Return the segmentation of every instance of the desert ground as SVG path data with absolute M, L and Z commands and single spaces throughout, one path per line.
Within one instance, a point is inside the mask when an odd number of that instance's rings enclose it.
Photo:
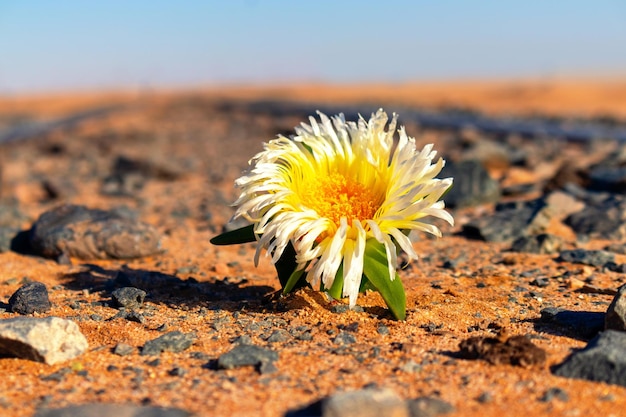
M 89 344 L 86 352 L 62 362 L 49 364 L 8 354 L 0 358 L 0 416 L 31 416 L 74 405 L 114 404 L 175 409 L 199 416 L 282 416 L 342 392 L 372 388 L 392 390 L 400 399 L 435 398 L 450 406 L 424 415 L 474 416 L 585 415 L 620 416 L 626 408 L 626 388 L 617 384 L 557 376 L 554 371 L 569 355 L 585 347 L 599 330 L 584 319 L 602 320 L 617 290 L 626 280 L 619 266 L 626 262 L 626 252 L 612 251 L 615 268 L 563 260 L 560 250 L 597 250 L 625 243 L 619 236 L 582 235 L 566 223 L 566 213 L 554 214 L 530 233 L 546 233 L 559 239 L 560 247 L 545 254 L 511 250 L 511 240 L 491 241 L 469 235 L 467 225 L 494 214 L 497 203 L 520 202 L 542 198 L 566 184 L 558 175 L 566 165 L 578 173 L 579 189 L 586 189 L 585 174 L 621 147 L 619 143 L 601 138 L 581 143 L 546 137 L 489 136 L 475 129 L 427 129 L 407 119 L 407 132 L 421 145 L 431 143 L 449 161 L 479 160 L 501 191 L 498 198 L 450 208 L 456 225 L 442 226 L 443 238 L 414 235 L 414 247 L 420 258 L 405 265 L 399 272 L 407 293 L 407 320 L 395 322 L 377 292 L 360 295 L 355 311 L 307 287 L 282 297 L 276 272 L 266 256 L 254 267 L 254 244 L 216 247 L 209 242 L 229 221 L 238 192 L 233 183 L 264 143 L 281 134 L 287 135 L 308 115 L 272 111 L 270 103 L 301 103 L 314 108 L 382 107 L 389 112 L 409 108 L 437 112 L 471 112 L 489 117 L 596 122 L 624 127 L 626 123 L 626 79 L 546 79 L 365 85 L 216 86 L 185 90 L 96 92 L 0 97 L 0 137 L 13 138 L 0 143 L 0 226 L 5 227 L 5 246 L 0 245 L 0 321 L 21 317 L 60 317 L 76 323 Z M 142 256 L 124 257 L 87 251 L 49 255 L 32 246 L 32 226 L 42 214 L 68 204 L 106 211 L 117 210 L 154 229 L 159 238 L 158 249 Z M 461 344 L 473 336 L 503 340 L 522 335 L 546 355 L 522 349 L 522 359 L 509 352 L 496 359 L 473 359 L 461 353 Z M 52 307 L 23 315 L 12 310 L 10 298 L 20 287 L 33 281 L 45 284 Z M 220 357 L 241 345 L 254 345 L 278 355 L 249 366 L 222 367 Z M 189 336 L 190 346 L 149 354 L 146 343 L 173 331 Z M 112 300 L 115 289 L 134 286 L 146 292 L 140 305 L 123 309 Z M 560 308 L 583 317 L 582 328 L 546 321 L 545 308 Z M 98 115 L 59 125 L 51 123 L 92 109 L 108 109 Z M 590 205 L 585 196 L 570 201 Z

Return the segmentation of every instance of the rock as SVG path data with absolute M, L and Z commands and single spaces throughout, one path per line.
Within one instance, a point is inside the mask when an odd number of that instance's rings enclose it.
M 483 359 L 494 365 L 503 364 L 508 364 L 526 367 L 537 365 L 541 365 L 545 363 L 547 356 L 546 352 L 532 343 L 526 336 L 513 336 L 506 339 L 502 337 L 497 338 L 491 337 L 471 337 L 462 341 L 459 346 L 459 357 L 466 359 Z
M 600 267 L 609 262 L 614 262 L 614 254 L 601 250 L 595 250 L 576 249 L 572 250 L 565 250 L 560 252 L 558 260 L 562 261 L 575 263 Z
M 605 330 L 611 330 L 626 331 L 626 285 L 622 285 L 619 289 L 608 308 L 605 318 Z
M 150 225 L 140 222 L 124 213 L 119 211 L 109 211 L 89 209 L 83 206 L 71 205 L 63 205 L 42 214 L 32 227 L 30 233 L 30 241 L 34 251 L 44 257 L 57 258 L 63 254 L 82 259 L 105 259 L 109 258 L 120 259 L 135 258 L 161 253 L 160 235 L 155 228 Z
M 543 233 L 542 234 L 527 236 L 522 236 L 518 238 L 512 243 L 511 250 L 517 252 L 523 252 L 539 254 L 552 254 L 558 252 L 562 245 L 563 241 L 559 236 Z
M 356 343 L 356 337 L 352 334 L 346 331 L 342 331 L 337 334 L 337 336 L 333 339 L 333 343 L 337 345 L 348 345 Z
M 543 402 L 550 402 L 555 399 L 565 402 L 569 401 L 569 397 L 567 393 L 562 388 L 558 387 L 552 387 L 545 391 L 543 395 L 538 399 Z
M 74 322 L 56 317 L 37 318 L 27 317 L 20 317 L 11 319 L 0 320 L 0 352 L 20 358 L 51 364 L 62 362 L 69 360 L 83 354 L 88 348 L 87 340 Z
M 146 292 L 140 289 L 133 287 L 125 287 L 114 290 L 112 293 L 112 299 L 115 304 L 120 307 L 123 307 L 130 310 L 135 309 L 141 308 L 143 304 L 146 294 Z
M 50 311 L 51 307 L 46 286 L 42 283 L 38 282 L 33 282 L 22 285 L 10 298 L 9 303 L 10 311 L 25 315 L 37 312 L 43 313 Z
M 551 217 L 551 213 L 543 200 L 535 200 L 530 202 L 510 203 L 497 205 L 496 210 L 492 215 L 484 216 L 478 219 L 472 221 L 463 226 L 463 234 L 472 238 L 476 238 L 492 242 L 511 242 L 524 235 L 529 235 L 543 233 L 549 222 Z
M 104 416 L 127 417 L 191 417 L 193 414 L 184 410 L 172 408 L 166 408 L 150 406 L 144 406 L 116 404 L 86 404 L 82 405 L 73 405 L 61 408 L 53 409 L 42 409 L 37 411 L 34 417 L 100 417 Z
M 622 332 L 613 330 L 606 330 L 589 342 L 585 348 L 572 354 L 561 364 L 555 368 L 554 374 L 562 377 L 582 379 L 620 385 L 626 387 L 626 332 Z
M 550 209 L 554 217 L 558 219 L 562 219 L 585 208 L 585 204 L 570 194 L 562 191 L 553 191 L 544 197 L 544 200 Z
M 589 183 L 588 188 L 593 190 L 620 193 L 626 193 L 626 167 L 621 166 L 615 167 L 610 167 L 600 166 L 589 171 Z
M 453 412 L 455 411 L 455 408 L 447 402 L 435 397 L 420 397 L 409 401 L 408 402 L 411 417 L 432 417 Z
M 239 344 L 230 351 L 219 356 L 217 363 L 218 369 L 231 369 L 243 366 L 254 366 L 262 373 L 266 373 L 274 368 L 274 363 L 278 358 L 278 352 L 255 345 Z
M 626 240 L 626 199 L 613 197 L 593 204 L 588 203 L 584 209 L 568 216 L 564 222 L 573 229 L 577 235 L 586 237 L 621 241 Z
M 605 314 L 599 312 L 577 311 L 572 311 L 556 307 L 548 307 L 541 310 L 541 316 L 538 323 L 557 327 L 568 331 L 575 337 L 585 340 L 587 340 L 593 337 L 604 328 Z
M 127 344 L 123 343 L 118 343 L 115 347 L 113 351 L 114 354 L 121 356 L 126 356 L 131 354 L 134 352 L 135 348 Z
M 377 417 L 381 416 L 390 417 L 410 417 L 408 404 L 400 398 L 396 393 L 388 389 L 365 388 L 361 390 L 337 393 L 309 405 L 301 409 L 289 411 L 285 417 Z
M 21 229 L 17 227 L 5 226 L 0 226 L 0 253 L 7 252 L 12 249 L 12 243 L 13 239 L 17 236 Z
M 186 350 L 193 344 L 196 339 L 196 335 L 191 333 L 183 333 L 179 331 L 173 331 L 164 334 L 150 341 L 146 342 L 141 352 L 141 355 L 160 355 L 162 352 L 167 351 L 177 353 Z
M 622 255 L 626 254 L 626 243 L 611 243 L 604 247 L 604 250 L 618 254 L 622 254 Z
M 114 161 L 111 174 L 104 180 L 101 189 L 102 194 L 113 195 L 134 196 L 137 191 L 141 190 L 149 179 L 154 179 L 170 181 L 180 178 L 184 174 L 185 168 L 173 164 L 171 160 L 163 158 L 159 160 L 155 159 L 138 159 L 120 155 Z
M 491 178 L 483 166 L 482 163 L 476 160 L 467 160 L 459 162 L 449 162 L 440 173 L 441 178 L 454 177 L 454 183 L 452 187 L 445 197 L 446 206 L 453 208 L 466 207 L 489 203 L 493 203 L 499 200 L 500 196 L 500 189 L 497 181 Z

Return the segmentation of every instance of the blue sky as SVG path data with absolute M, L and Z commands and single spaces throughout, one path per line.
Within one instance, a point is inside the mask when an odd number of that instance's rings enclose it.
M 121 87 L 166 87 L 238 83 L 314 81 L 347 82 L 399 82 L 417 80 L 614 75 L 626 74 L 626 0 L 472 1 L 426 0 L 353 1 L 329 0 L 181 0 L 177 1 L 141 0 L 0 0 L 0 94 L 59 90 L 94 89 Z

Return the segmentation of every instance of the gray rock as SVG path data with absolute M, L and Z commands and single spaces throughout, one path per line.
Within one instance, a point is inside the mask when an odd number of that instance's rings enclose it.
M 556 399 L 561 400 L 559 401 L 565 402 L 569 401 L 569 397 L 566 391 L 559 387 L 552 387 L 545 391 L 543 395 L 538 399 L 543 402 L 550 402 Z
M 440 174 L 441 178 L 454 177 L 454 183 L 452 187 L 445 197 L 446 205 L 452 208 L 466 207 L 495 202 L 499 200 L 501 194 L 499 184 L 489 176 L 482 163 L 476 160 L 467 160 L 459 162 L 448 162 Z
M 600 202 L 590 203 L 582 210 L 572 214 L 566 218 L 564 222 L 573 229 L 577 235 L 586 237 L 613 240 L 626 240 L 626 201 L 622 198 L 608 198 Z
M 105 416 L 126 417 L 191 417 L 193 414 L 184 410 L 172 408 L 165 408 L 150 406 L 143 406 L 115 404 L 85 404 L 83 405 L 73 405 L 56 409 L 42 409 L 37 411 L 34 417 L 101 417 Z
M 589 342 L 585 348 L 572 354 L 561 364 L 555 368 L 554 374 L 563 377 L 605 382 L 611 384 L 626 386 L 626 332 L 622 332 L 613 330 L 606 330 Z
M 612 243 L 603 248 L 605 249 L 604 250 L 618 254 L 626 254 L 626 243 Z
M 561 261 L 569 262 L 599 267 L 604 265 L 609 262 L 614 262 L 614 254 L 603 250 L 595 250 L 575 249 L 573 250 L 565 250 L 560 252 L 558 260 Z
M 41 313 L 50 311 L 51 307 L 46 286 L 42 283 L 38 282 L 32 282 L 24 285 L 17 290 L 9 299 L 9 306 L 12 312 L 14 312 L 25 315 L 26 314 L 31 314 L 35 312 L 39 312 Z
M 196 339 L 196 335 L 191 333 L 183 333 L 179 331 L 173 331 L 165 334 L 145 343 L 144 347 L 142 348 L 141 355 L 160 355 L 162 352 L 167 351 L 177 353 L 186 350 L 193 344 Z
M 600 166 L 589 171 L 589 183 L 588 187 L 593 190 L 602 191 L 621 193 L 626 193 L 626 167 L 620 166 L 612 167 Z
M 0 253 L 7 252 L 11 249 L 13 240 L 17 235 L 20 231 L 20 228 L 16 227 L 6 226 L 0 226 Z
M 118 343 L 115 347 L 113 351 L 114 354 L 121 356 L 125 356 L 129 355 L 133 353 L 135 349 L 134 347 L 124 343 Z
M 544 200 L 550 209 L 556 219 L 562 219 L 585 208 L 585 204 L 570 194 L 562 191 L 553 191 L 544 197 Z
M 622 285 L 619 289 L 608 308 L 605 318 L 605 329 L 610 330 L 626 331 L 626 285 Z
M 548 307 L 541 310 L 541 316 L 538 323 L 552 327 L 557 327 L 559 330 L 568 332 L 574 337 L 585 340 L 587 340 L 593 337 L 604 328 L 605 314 L 600 312 L 576 311 L 572 311 L 557 307 Z
M 74 322 L 56 317 L 39 318 L 25 317 L 19 317 L 0 321 L 0 352 L 21 358 L 49 364 L 54 364 L 72 359 L 84 353 L 88 347 L 87 340 Z
M 112 299 L 117 306 L 124 307 L 127 309 L 134 309 L 141 308 L 143 304 L 146 294 L 146 292 L 140 289 L 133 287 L 124 287 L 114 290 L 112 293 Z
M 311 414 L 323 417 L 377 417 L 381 416 L 392 417 L 410 417 L 409 408 L 406 402 L 401 399 L 396 393 L 388 389 L 365 388 L 361 390 L 337 393 L 322 400 L 319 405 L 319 414 Z
M 559 236 L 543 233 L 542 234 L 527 236 L 522 236 L 518 238 L 512 243 L 511 250 L 517 252 L 523 252 L 539 254 L 552 254 L 558 252 L 562 245 L 563 241 Z
M 243 366 L 256 366 L 262 373 L 264 368 L 273 368 L 274 361 L 278 360 L 278 353 L 275 351 L 254 345 L 241 344 L 236 346 L 230 351 L 219 356 L 217 363 L 218 369 L 231 369 Z
M 69 205 L 63 205 L 42 214 L 32 227 L 30 233 L 30 242 L 34 251 L 42 256 L 52 258 L 58 258 L 63 255 L 86 259 L 104 259 L 108 258 L 121 259 L 134 258 L 151 255 L 161 252 L 160 235 L 154 227 L 136 220 L 121 212 L 89 209 L 83 206 Z
M 455 411 L 455 408 L 447 402 L 435 397 L 421 397 L 408 401 L 408 403 L 411 417 L 432 417 L 453 412 Z
M 546 204 L 541 199 L 527 202 L 500 204 L 496 207 L 496 211 L 491 215 L 485 216 L 470 222 L 463 226 L 463 234 L 469 237 L 476 238 L 492 242 L 511 242 L 522 236 L 543 233 L 549 222 L 552 215 Z
M 333 339 L 333 343 L 337 345 L 349 345 L 355 343 L 356 343 L 356 337 L 352 334 L 348 332 L 344 331 L 342 331 L 337 334 L 337 336 Z

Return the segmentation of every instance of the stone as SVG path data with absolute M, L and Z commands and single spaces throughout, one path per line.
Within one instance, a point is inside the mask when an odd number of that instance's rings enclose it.
M 541 310 L 541 316 L 537 325 L 547 325 L 553 328 L 555 327 L 562 331 L 563 330 L 567 331 L 572 337 L 576 337 L 580 339 L 587 340 L 594 337 L 597 333 L 603 330 L 605 319 L 605 314 L 600 312 L 576 311 L 567 310 L 563 308 L 555 307 L 548 307 Z M 542 326 L 538 326 L 540 331 L 545 331 Z
M 143 304 L 146 294 L 146 292 L 140 289 L 133 287 L 125 287 L 114 290 L 112 293 L 112 299 L 115 304 L 120 307 L 123 307 L 130 310 L 135 309 L 141 308 Z
M 560 252 L 558 260 L 561 261 L 575 263 L 600 267 L 610 262 L 614 262 L 614 254 L 603 250 L 595 250 L 576 249 L 572 250 L 565 250 Z
M 30 282 L 20 287 L 9 299 L 9 307 L 11 311 L 24 315 L 31 314 L 36 312 L 43 313 L 50 311 L 51 307 L 46 286 L 42 283 L 38 282 Z
M 584 209 L 570 215 L 565 219 L 564 223 L 572 228 L 577 235 L 592 238 L 623 241 L 626 240 L 626 200 L 614 196 L 604 199 L 600 202 L 588 203 Z
M 4 226 L 0 226 L 0 253 L 11 251 L 13 239 L 19 234 L 20 230 L 18 227 Z
M 184 410 L 173 408 L 165 408 L 153 406 L 144 406 L 116 404 L 85 404 L 81 405 L 72 405 L 61 408 L 53 409 L 44 409 L 38 410 L 33 417 L 100 417 L 104 416 L 127 417 L 191 417 L 193 414 Z
M 352 334 L 346 331 L 342 331 L 337 334 L 337 336 L 333 339 L 333 343 L 337 345 L 350 345 L 356 343 L 356 337 Z
M 147 356 L 148 355 L 159 355 L 163 352 L 166 351 L 177 353 L 186 350 L 193 344 L 196 339 L 196 335 L 192 333 L 183 333 L 179 331 L 171 331 L 145 343 L 145 344 L 141 351 L 141 355 Z
M 589 183 L 588 188 L 593 190 L 610 192 L 615 193 L 626 193 L 626 167 L 622 166 L 608 167 L 604 166 L 600 166 L 593 169 L 589 172 Z
M 313 403 L 301 409 L 290 411 L 286 413 L 286 417 L 376 417 L 382 416 L 389 417 L 410 417 L 409 406 L 396 393 L 388 389 L 368 388 L 360 390 L 336 393 L 319 401 Z
M 563 240 L 558 236 L 545 233 L 527 236 L 521 236 L 514 241 L 511 246 L 511 250 L 517 252 L 522 252 L 538 254 L 552 254 L 558 252 L 563 244 Z
M 498 204 L 494 213 L 469 222 L 463 226 L 463 234 L 471 238 L 475 238 L 491 242 L 512 242 L 522 236 L 543 233 L 550 221 L 552 215 L 546 204 L 541 199 L 528 202 Z
M 67 361 L 83 354 L 88 349 L 88 342 L 76 324 L 72 321 L 56 317 L 37 318 L 29 317 L 19 317 L 0 321 L 0 352 L 20 358 L 51 364 Z
M 219 356 L 217 363 L 218 369 L 231 369 L 243 366 L 252 366 L 257 367 L 260 372 L 262 367 L 273 367 L 273 363 L 278 359 L 278 352 L 255 345 L 240 344 L 235 346 L 232 350 Z
M 134 352 L 135 348 L 127 344 L 123 343 L 118 343 L 113 350 L 113 353 L 119 356 L 126 356 L 131 354 Z
M 454 177 L 454 184 L 445 197 L 446 206 L 453 208 L 468 207 L 482 204 L 493 203 L 499 200 L 501 194 L 498 182 L 491 178 L 481 162 L 476 160 L 466 160 L 458 162 L 448 162 L 439 175 L 441 178 Z
M 626 331 L 626 284 L 621 286 L 609 306 L 605 318 L 605 329 L 610 330 Z
M 552 212 L 554 217 L 558 219 L 562 219 L 585 208 L 585 204 L 570 194 L 562 191 L 553 191 L 544 197 L 544 200 Z
M 161 234 L 152 226 L 138 221 L 123 211 L 108 211 L 92 209 L 76 205 L 63 205 L 43 213 L 33 225 L 30 231 L 30 242 L 35 253 L 45 257 L 56 259 L 63 255 L 84 259 L 124 259 L 135 258 L 161 253 Z
M 583 379 L 593 381 L 597 381 L 624 386 L 626 387 L 626 332 L 611 330 L 606 330 L 589 342 L 585 348 L 572 354 L 561 364 L 557 366 L 553 372 L 556 375 L 569 378 Z
M 424 396 L 408 401 L 409 408 L 411 417 L 432 417 L 453 412 L 456 410 L 451 404 L 436 397 L 432 397 Z

